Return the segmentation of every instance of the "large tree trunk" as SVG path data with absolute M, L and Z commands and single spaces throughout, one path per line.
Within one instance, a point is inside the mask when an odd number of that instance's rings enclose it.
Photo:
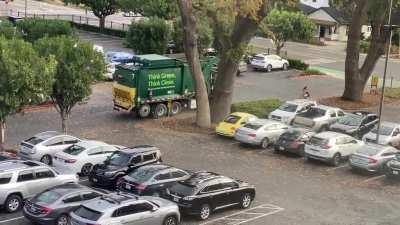
M 106 17 L 100 17 L 99 20 L 99 27 L 102 31 L 105 27 Z
M 5 121 L 0 121 L 0 151 L 3 151 L 4 150 L 5 136 L 5 130 L 6 128 Z
M 66 113 L 60 112 L 61 121 L 61 125 L 63 133 L 67 134 L 68 130 L 68 124 L 67 126 L 68 117 L 69 117 Z
M 196 124 L 200 127 L 211 127 L 210 110 L 208 95 L 206 86 L 200 62 L 198 48 L 198 38 L 196 32 L 196 19 L 193 10 L 192 0 L 177 0 L 179 5 L 184 33 L 183 39 L 184 43 L 185 54 L 190 66 L 191 72 L 195 82 L 196 96 L 197 107 L 196 118 Z

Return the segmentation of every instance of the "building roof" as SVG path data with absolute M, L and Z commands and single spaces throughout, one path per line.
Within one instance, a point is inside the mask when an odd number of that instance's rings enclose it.
M 350 24 L 350 19 L 342 12 L 332 7 L 323 7 L 319 9 L 326 11 L 325 12 L 327 13 L 339 23 L 342 24 Z
M 315 8 L 310 6 L 302 3 L 299 3 L 298 6 L 299 10 L 300 10 L 305 14 L 307 15 L 315 11 L 317 9 Z

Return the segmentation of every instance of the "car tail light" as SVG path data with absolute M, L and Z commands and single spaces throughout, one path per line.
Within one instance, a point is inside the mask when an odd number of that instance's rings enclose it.
M 51 213 L 53 210 L 53 209 L 46 207 L 42 207 L 40 210 L 41 214 L 47 215 Z
M 330 149 L 332 146 L 328 144 L 326 144 L 321 147 L 324 149 Z
M 251 137 L 255 138 L 256 136 L 257 135 L 252 133 L 247 135 L 250 137 Z
M 69 159 L 64 161 L 66 162 L 64 163 L 71 163 L 71 164 L 76 162 L 76 160 L 74 159 Z
M 373 164 L 374 164 L 378 162 L 379 161 L 373 158 L 368 158 L 368 163 Z
M 135 188 L 139 191 L 144 191 L 146 189 L 146 185 L 138 184 L 140 185 L 136 185 Z

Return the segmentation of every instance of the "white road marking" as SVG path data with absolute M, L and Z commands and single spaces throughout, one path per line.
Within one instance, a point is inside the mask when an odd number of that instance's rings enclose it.
M 385 175 L 379 175 L 381 176 L 376 176 L 365 180 L 363 181 L 362 182 L 362 183 L 366 183 L 372 181 L 377 180 L 381 178 L 385 177 Z
M 12 221 L 18 220 L 24 218 L 24 216 L 19 216 L 21 217 L 11 218 L 13 219 L 2 220 L 1 219 L 0 224 L 5 223 Z
M 265 204 L 244 210 L 225 216 L 208 221 L 200 224 L 201 225 L 211 224 L 216 222 L 220 222 L 226 220 L 240 221 L 241 222 L 233 223 L 228 223 L 231 225 L 237 225 L 249 222 L 263 217 L 275 214 L 284 210 L 284 208 L 269 204 Z M 254 217 L 250 218 L 243 219 L 237 218 L 232 218 L 230 217 L 243 215 L 245 214 L 250 215 L 255 215 Z M 253 210 L 255 209 L 265 209 L 269 210 L 268 212 L 264 213 L 253 213 L 249 211 Z

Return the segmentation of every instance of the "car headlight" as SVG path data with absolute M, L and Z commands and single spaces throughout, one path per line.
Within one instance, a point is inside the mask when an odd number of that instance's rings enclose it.
M 183 198 L 183 200 L 187 201 L 191 201 L 196 197 L 192 196 L 187 196 Z

